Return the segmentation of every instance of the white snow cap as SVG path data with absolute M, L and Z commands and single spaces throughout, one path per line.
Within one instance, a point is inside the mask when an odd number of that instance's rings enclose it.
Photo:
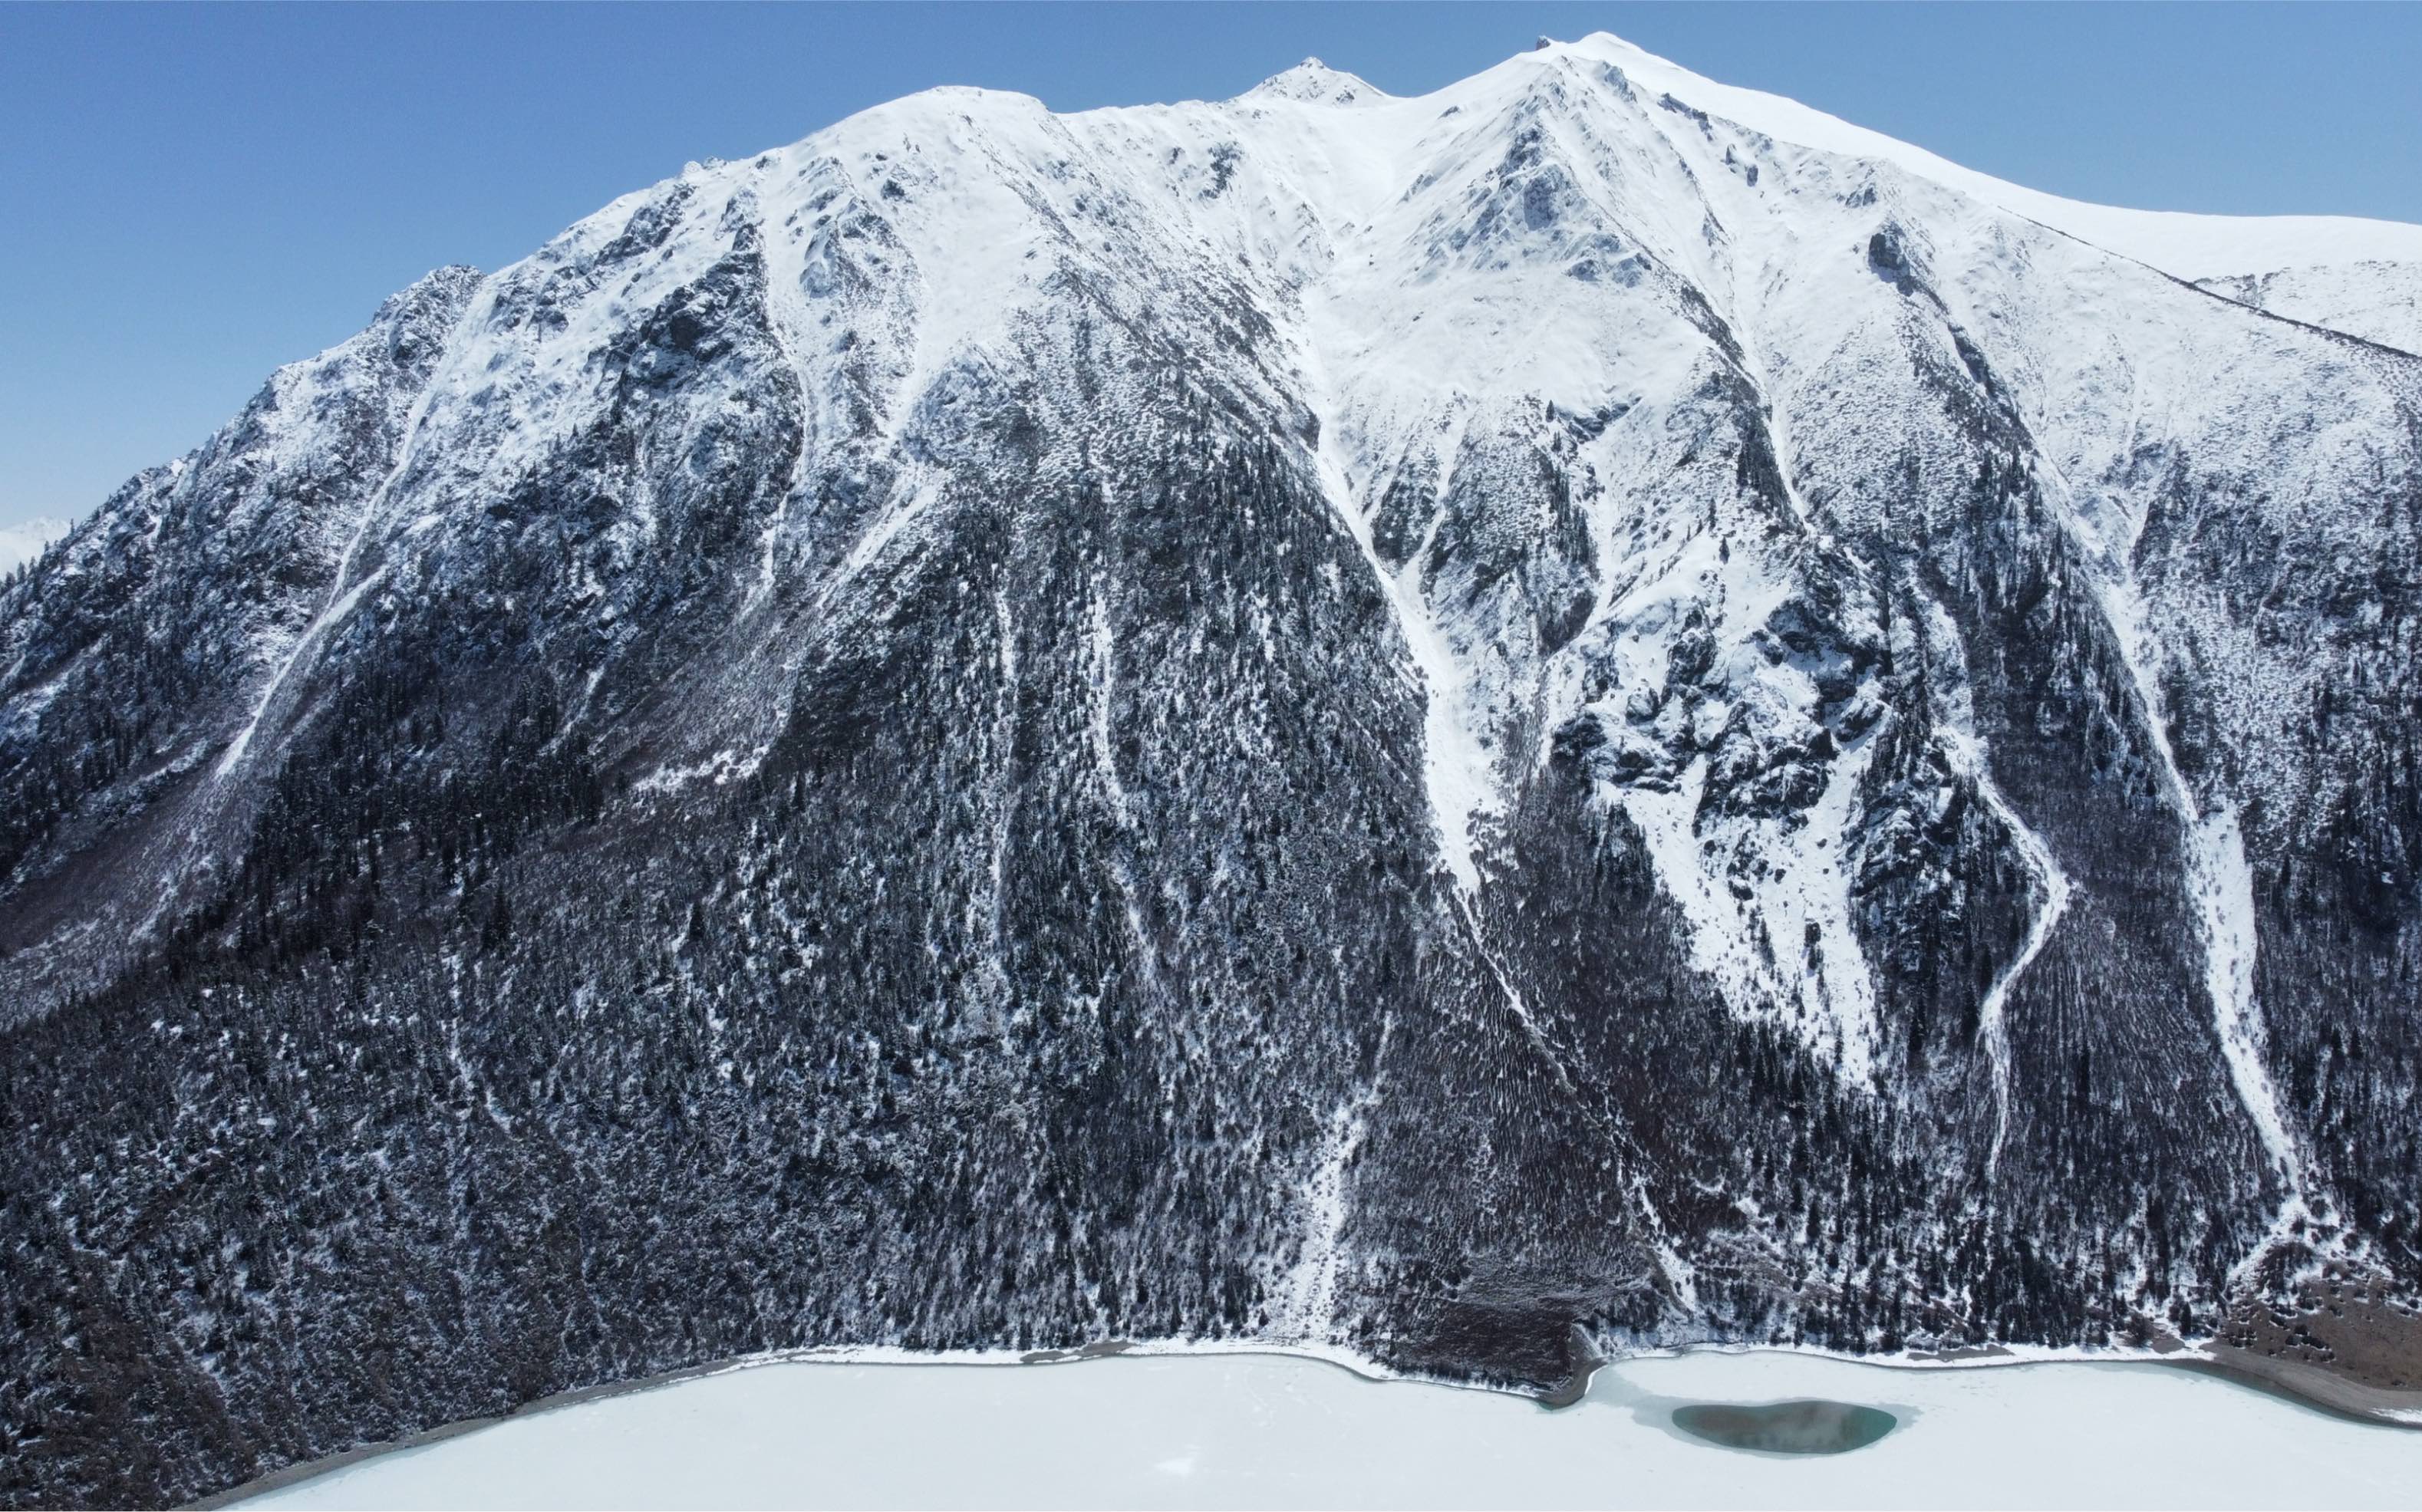
M 1316 57 L 1308 57 L 1298 64 L 1266 80 L 1240 98 L 1250 100 L 1283 99 L 1306 103 L 1343 104 L 1387 100 L 1392 98 L 1354 74 L 1329 68 Z

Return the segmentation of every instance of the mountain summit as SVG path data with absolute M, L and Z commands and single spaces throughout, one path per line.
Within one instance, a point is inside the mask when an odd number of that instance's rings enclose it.
M 1347 104 L 1365 100 L 1388 100 L 1386 95 L 1354 75 L 1330 69 L 1317 58 L 1307 58 L 1300 64 L 1269 78 L 1241 98 L 1248 101 L 1259 99 L 1282 99 L 1311 103 Z
M 285 370 L 200 449 L 135 478 L 0 595 L 0 1474 L 13 1502 L 177 1503 L 294 1461 L 589 1385 L 777 1347 L 1041 1350 L 1116 1339 L 1259 1344 L 1540 1391 L 1621 1351 L 1722 1340 L 1868 1352 L 2263 1346 L 2382 1387 L 2409 1378 L 2422 1281 L 2422 383 L 2414 226 L 2142 214 L 2037 196 L 1598 36 L 1526 54 L 1434 94 L 1400 100 L 1310 62 L 1234 101 L 1056 115 L 1020 95 L 941 88 L 621 198 L 508 269 L 432 273 L 343 345 Z

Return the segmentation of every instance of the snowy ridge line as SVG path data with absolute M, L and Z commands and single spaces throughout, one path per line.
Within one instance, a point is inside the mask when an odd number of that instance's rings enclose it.
M 2350 337 L 2406 356 L 2422 355 L 2422 285 L 2411 264 L 2368 260 L 2332 266 L 2300 266 L 2195 280 L 2192 286 L 2204 292 L 2295 325 Z
M 1748 130 L 1816 151 L 1876 160 L 2102 250 L 2137 260 L 2181 278 L 2233 275 L 2305 261 L 2321 264 L 2358 260 L 2422 260 L 2422 226 L 2359 217 L 2315 215 L 2235 216 L 2137 210 L 2072 200 L 2003 181 L 1782 96 L 1712 81 L 1603 31 L 1562 47 L 1612 62 L 1647 90 L 1661 90 Z
M 2379 338 L 2233 298 L 2201 281 L 2185 278 L 2157 268 L 2153 270 L 2183 287 L 2270 320 L 2333 340 L 2346 342 L 2397 358 L 2414 359 L 2422 354 Z
M 385 566 L 348 591 L 343 586 L 357 552 L 375 526 L 396 484 L 410 465 L 419 433 L 455 354 L 459 337 L 474 311 L 482 311 L 494 304 L 494 285 L 488 285 L 462 305 L 449 323 L 422 386 L 415 396 L 396 444 L 395 459 L 374 491 L 362 502 L 361 512 L 331 575 L 328 598 L 313 620 L 291 643 L 247 721 L 230 744 L 213 777 L 222 782 L 240 765 L 259 727 L 283 685 L 317 638 L 342 622 L 357 605 L 363 593 L 386 575 Z

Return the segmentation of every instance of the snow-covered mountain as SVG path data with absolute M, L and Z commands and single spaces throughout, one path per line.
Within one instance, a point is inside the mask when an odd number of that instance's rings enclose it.
M 283 370 L 204 448 L 132 480 L 0 603 L 0 1144 L 9 1174 L 0 1427 L 16 1500 L 170 1501 L 352 1443 L 698 1360 L 793 1346 L 1050 1348 L 1117 1337 L 1269 1341 L 1413 1371 L 1549 1387 L 1596 1350 L 1742 1338 L 1866 1351 L 2275 1339 L 2316 1287 L 2393 1333 L 2421 1294 L 2422 363 L 2407 347 L 2422 227 L 2131 213 L 2034 194 L 1595 36 L 1408 100 L 1310 61 L 1232 101 L 1055 116 L 1023 96 L 939 88 L 622 198 L 501 273 L 433 273 L 342 346 Z

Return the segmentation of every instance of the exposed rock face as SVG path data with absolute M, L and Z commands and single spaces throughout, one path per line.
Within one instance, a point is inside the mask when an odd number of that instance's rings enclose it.
M 1404 102 L 1310 63 L 1235 102 L 1051 117 L 1025 98 L 943 89 L 624 198 L 499 275 L 432 274 L 342 347 L 288 370 L 200 451 L 137 478 L 0 597 L 1 1476 L 13 1502 L 169 1503 L 303 1458 L 585 1384 L 782 1346 L 1063 1348 L 1110 1337 L 1250 1338 L 1347 1347 L 1392 1367 L 1546 1387 L 1589 1350 L 1732 1338 L 1867 1350 L 2210 1337 L 2232 1308 L 2329 1273 L 2406 1307 L 2421 1293 L 2422 357 L 2229 300 L 1882 158 L 1817 150 L 1738 122 L 1740 98 L 1599 37 Z

